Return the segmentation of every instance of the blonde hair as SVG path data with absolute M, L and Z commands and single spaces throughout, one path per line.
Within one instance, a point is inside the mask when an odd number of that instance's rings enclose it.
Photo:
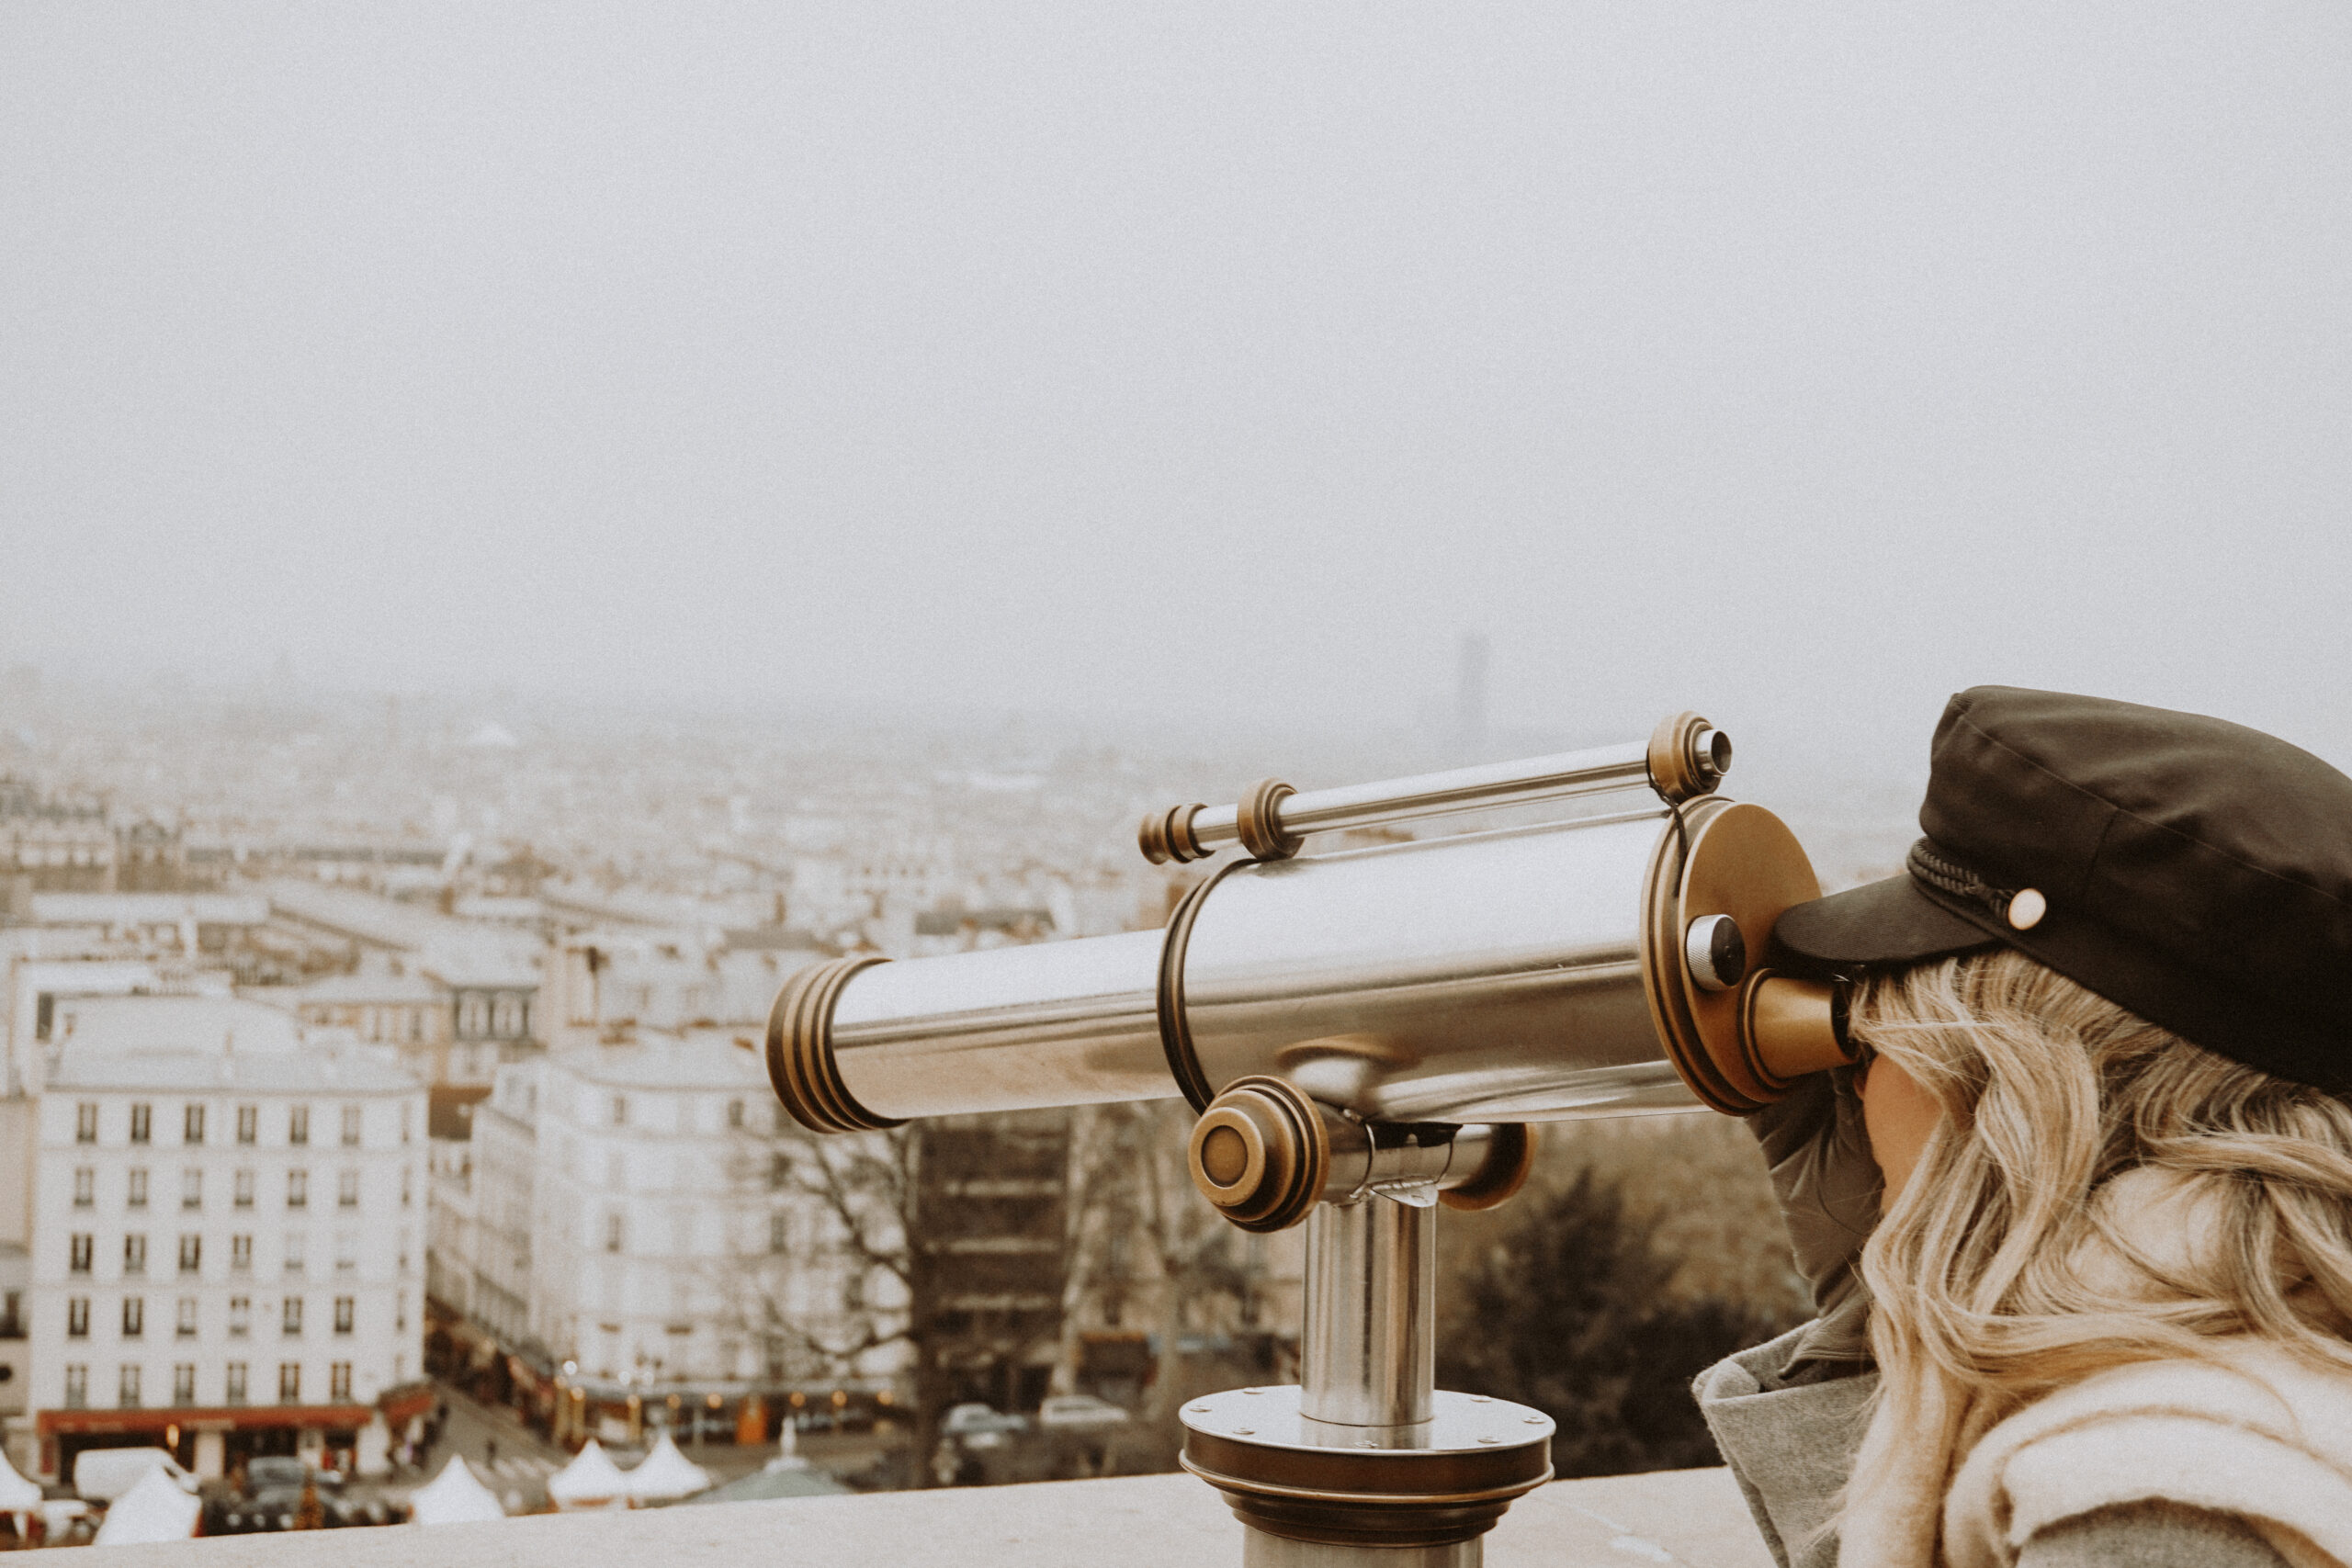
M 1870 1337 L 1883 1377 L 1870 1430 L 1846 1494 L 1849 1511 L 1900 1477 L 1946 1477 L 1986 1428 L 2036 1397 L 2108 1368 L 2147 1359 L 2210 1355 L 2219 1337 L 2256 1336 L 2339 1372 L 2352 1371 L 2352 1104 L 2202 1050 L 2012 950 L 2001 949 L 1914 966 L 1867 981 L 1853 998 L 1853 1036 L 1913 1077 L 1944 1112 L 1909 1179 L 1863 1250 L 1861 1269 L 1875 1296 Z

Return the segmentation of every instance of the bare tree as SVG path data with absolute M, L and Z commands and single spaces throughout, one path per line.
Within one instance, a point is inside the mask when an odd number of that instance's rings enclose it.
M 1194 1117 L 1182 1102 L 1172 1100 L 1097 1107 L 1080 1113 L 1073 1138 L 1072 1258 L 1065 1364 L 1076 1369 L 1076 1327 L 1090 1314 L 1107 1324 L 1158 1332 L 1157 1367 L 1146 1391 L 1142 1416 L 1149 1427 L 1172 1429 L 1173 1411 L 1188 1394 L 1183 1341 L 1188 1332 L 1255 1325 L 1261 1273 L 1251 1241 L 1222 1219 L 1192 1186 L 1182 1154 Z

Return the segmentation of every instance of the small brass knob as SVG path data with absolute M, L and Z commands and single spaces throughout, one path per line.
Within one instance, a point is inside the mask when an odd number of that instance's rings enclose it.
M 1262 1233 L 1284 1229 L 1303 1219 L 1320 1197 L 1330 1162 L 1329 1134 L 1317 1106 L 1286 1079 L 1253 1075 L 1237 1080 L 1216 1098 L 1196 1123 L 1188 1144 L 1188 1169 L 1196 1188 L 1227 1220 L 1245 1230 Z

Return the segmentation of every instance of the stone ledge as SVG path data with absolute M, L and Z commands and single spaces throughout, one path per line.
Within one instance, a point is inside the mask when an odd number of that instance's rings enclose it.
M 483 1525 L 387 1528 L 215 1539 L 167 1545 L 114 1548 L 129 1562 L 207 1568 L 582 1568 L 582 1564 L 650 1562 L 666 1568 L 741 1568 L 747 1562 L 805 1561 L 834 1568 L 1031 1568 L 1043 1564 L 1119 1564 L 1123 1568 L 1239 1568 L 1240 1528 L 1210 1489 L 1182 1474 L 678 1507 L 633 1513 L 535 1517 Z M 1520 1501 L 1487 1540 L 1491 1568 L 1587 1568 L 1600 1564 L 1679 1564 L 1685 1568 L 1771 1568 L 1729 1472 L 1713 1469 L 1553 1483 Z

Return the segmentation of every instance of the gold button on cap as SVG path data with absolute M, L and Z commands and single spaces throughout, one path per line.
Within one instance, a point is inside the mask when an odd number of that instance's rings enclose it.
M 2045 896 L 2037 889 L 2026 888 L 2017 893 L 2009 902 L 2007 919 L 2013 929 L 2023 931 L 2034 928 L 2046 915 L 2048 907 Z

